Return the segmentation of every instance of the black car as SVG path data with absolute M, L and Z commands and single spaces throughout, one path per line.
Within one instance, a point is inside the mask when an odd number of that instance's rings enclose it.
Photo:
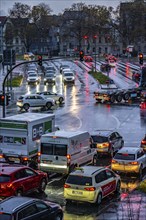
M 91 134 L 92 142 L 92 146 L 98 149 L 97 150 L 98 155 L 105 155 L 103 154 L 110 155 L 112 157 L 118 150 L 124 146 L 124 141 L 122 136 L 116 131 L 106 130 L 101 130 L 103 131 L 98 131 L 93 134 Z
M 25 197 L 10 197 L 0 202 L 0 220 L 22 220 L 20 219 L 29 220 L 49 220 L 47 219 L 54 220 L 62 220 L 63 218 L 63 213 L 62 209 L 59 204 L 54 203 L 44 200 L 37 199 L 33 198 Z

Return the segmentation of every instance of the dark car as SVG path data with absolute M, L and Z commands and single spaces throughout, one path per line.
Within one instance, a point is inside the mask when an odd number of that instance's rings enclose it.
M 92 145 L 97 148 L 97 152 L 99 156 L 100 155 L 106 154 L 111 156 L 111 157 L 120 149 L 124 146 L 124 141 L 122 136 L 116 131 L 104 130 L 106 131 L 97 131 L 96 133 L 92 134 L 91 133 L 92 141 Z
M 7 197 L 17 195 L 15 196 L 25 195 L 33 191 L 37 190 L 40 192 L 44 192 L 48 181 L 47 174 L 44 172 L 40 171 L 36 171 L 26 166 L 14 164 L 1 163 L 0 166 L 0 196 L 3 197 Z
M 62 209 L 59 204 L 54 203 L 44 200 L 37 199 L 33 198 L 25 197 L 10 197 L 0 202 L 0 220 L 19 220 L 23 219 L 28 220 L 49 220 L 47 219 L 54 220 L 62 220 L 63 218 L 63 213 Z
M 146 133 L 145 135 L 141 142 L 141 148 L 143 148 L 143 149 L 146 153 Z

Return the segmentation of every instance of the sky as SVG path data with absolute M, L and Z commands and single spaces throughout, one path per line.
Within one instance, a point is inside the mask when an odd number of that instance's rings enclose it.
M 56 14 L 63 13 L 63 11 L 65 8 L 69 8 L 75 3 L 79 3 L 81 2 L 86 4 L 87 5 L 103 5 L 108 7 L 111 6 L 114 8 L 116 8 L 120 3 L 121 2 L 126 2 L 126 0 L 0 0 L 0 16 L 7 15 L 8 15 L 8 10 L 11 9 L 15 2 L 19 2 L 23 4 L 26 4 L 30 6 L 37 5 L 42 2 L 49 5 L 52 10 L 52 13 L 50 14 Z

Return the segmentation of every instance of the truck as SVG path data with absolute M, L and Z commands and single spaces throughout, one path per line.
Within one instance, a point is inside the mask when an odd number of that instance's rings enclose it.
M 27 165 L 31 165 L 33 162 L 37 160 L 39 144 L 40 144 L 40 139 L 43 134 L 51 132 L 55 130 L 55 115 L 53 114 L 27 113 L 23 113 L 4 118 L 0 118 L 0 161 L 4 162 L 13 163 L 18 163 Z
M 61 130 L 42 135 L 41 140 L 40 149 L 39 147 L 38 169 L 50 173 L 56 173 L 67 174 L 74 170 L 74 168 L 79 167 L 79 166 L 91 163 L 95 165 L 97 162 L 97 152 L 96 148 L 94 148 L 92 144 L 91 135 L 86 131 L 68 131 Z

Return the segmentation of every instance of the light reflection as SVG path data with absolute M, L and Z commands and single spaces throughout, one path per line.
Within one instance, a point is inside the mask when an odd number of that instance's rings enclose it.
M 89 75 L 86 71 L 85 73 L 85 102 L 89 102 L 90 101 L 89 96 L 89 90 L 90 92 L 89 87 Z

